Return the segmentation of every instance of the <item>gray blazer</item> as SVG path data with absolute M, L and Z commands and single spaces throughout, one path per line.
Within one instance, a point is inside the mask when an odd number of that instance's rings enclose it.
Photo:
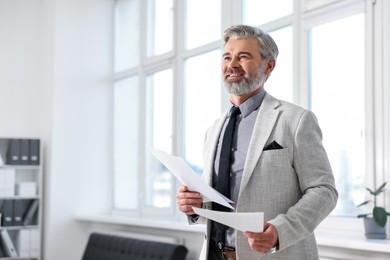
M 290 103 L 278 100 L 266 93 L 258 114 L 249 146 L 236 207 L 236 212 L 264 212 L 264 219 L 275 226 L 278 232 L 279 240 L 279 249 L 276 253 L 261 254 L 251 250 L 247 239 L 242 232 L 237 231 L 236 250 L 238 260 L 271 259 L 311 260 L 318 259 L 317 246 L 313 231 L 319 224 L 335 207 L 338 197 L 330 164 L 322 143 L 322 134 L 316 119 L 313 113 Z M 212 179 L 214 159 L 219 135 L 227 114 L 226 113 L 214 123 L 207 133 L 204 148 L 204 180 L 211 185 Z M 274 140 L 284 148 L 270 151 L 263 149 Z M 210 225 L 208 225 L 204 248 L 208 253 L 208 242 L 210 231 Z M 211 210 L 211 203 L 205 203 L 204 207 Z

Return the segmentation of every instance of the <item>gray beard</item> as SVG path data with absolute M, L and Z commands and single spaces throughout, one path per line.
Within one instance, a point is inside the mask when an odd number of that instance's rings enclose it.
M 253 92 L 254 90 L 260 86 L 261 80 L 261 75 L 256 75 L 258 76 L 252 79 L 248 78 L 243 79 L 241 82 L 237 83 L 230 83 L 225 79 L 223 84 L 228 94 L 239 96 Z

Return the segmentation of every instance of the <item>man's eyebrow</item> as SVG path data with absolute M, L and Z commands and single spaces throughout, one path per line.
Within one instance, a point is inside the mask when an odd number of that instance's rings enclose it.
M 242 55 L 243 54 L 253 57 L 252 53 L 248 52 L 239 52 L 238 55 Z M 232 55 L 228 52 L 226 53 L 225 53 L 221 56 L 223 57 Z
M 245 54 L 252 57 L 253 56 L 252 53 L 248 52 L 240 52 L 239 55 L 244 54 Z

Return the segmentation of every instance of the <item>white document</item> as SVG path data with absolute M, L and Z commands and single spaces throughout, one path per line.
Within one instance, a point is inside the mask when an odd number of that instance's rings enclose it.
M 246 231 L 255 232 L 263 232 L 263 226 L 264 212 L 226 212 L 210 210 L 193 207 L 194 212 L 199 215 L 214 221 L 221 223 L 225 225 L 244 232 Z
M 160 151 L 150 148 L 150 150 L 155 157 L 180 181 L 183 185 L 187 186 L 189 190 L 199 192 L 202 196 L 205 202 L 212 201 L 232 209 L 235 209 L 228 203 L 234 203 L 230 200 L 217 191 L 205 183 L 201 177 L 195 173 L 192 169 L 182 158 L 174 156 L 162 151 Z
M 19 257 L 29 257 L 30 255 L 30 230 L 26 229 L 22 229 L 18 231 L 17 236 L 17 250 L 19 254 Z
M 30 232 L 30 247 L 29 254 L 30 252 L 30 257 L 37 258 L 39 257 L 40 247 L 40 231 L 37 229 L 31 229 Z
M 9 197 L 15 196 L 16 171 L 12 168 L 8 168 L 10 169 L 5 169 L 5 181 L 4 185 L 5 189 L 5 196 L 11 196 Z

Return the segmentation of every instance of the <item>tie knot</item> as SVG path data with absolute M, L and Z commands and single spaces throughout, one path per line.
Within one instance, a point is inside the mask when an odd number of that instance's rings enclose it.
M 233 117 L 241 113 L 240 109 L 238 108 L 240 107 L 235 107 L 234 105 L 231 109 L 230 113 L 230 117 Z

